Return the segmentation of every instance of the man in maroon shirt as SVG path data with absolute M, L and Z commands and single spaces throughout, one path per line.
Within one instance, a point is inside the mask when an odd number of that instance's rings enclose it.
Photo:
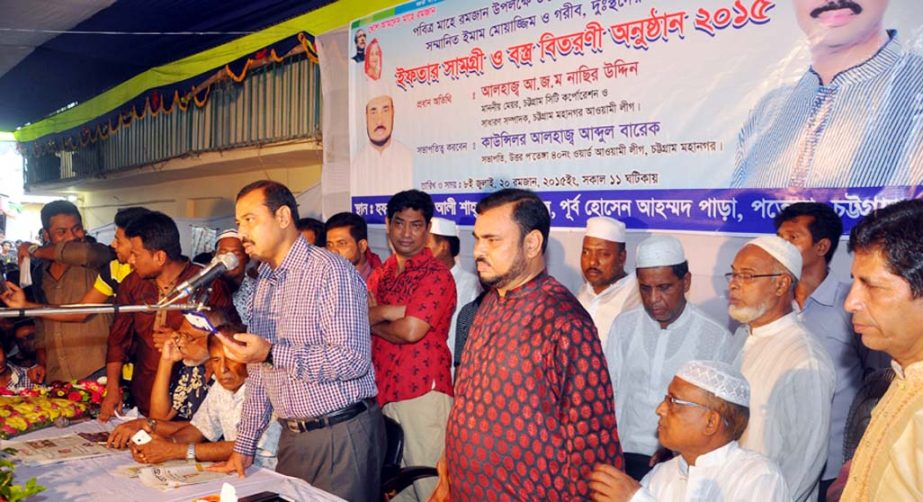
M 623 460 L 617 432 L 612 388 L 595 324 L 574 296 L 546 272 L 544 258 L 551 222 L 546 206 L 532 191 L 506 188 L 479 201 L 474 229 L 475 244 L 474 255 L 480 280 L 491 289 L 486 293 L 470 329 L 466 349 L 456 373 L 455 400 L 447 427 L 445 461 L 435 499 L 451 496 L 451 500 L 584 500 L 589 498 L 588 476 L 596 463 L 608 463 L 622 470 Z
M 134 364 L 130 391 L 142 415 L 148 416 L 152 386 L 160 357 L 160 349 L 167 338 L 183 324 L 182 311 L 161 310 L 156 312 L 121 313 L 115 316 L 108 338 L 107 365 L 107 394 L 102 404 L 99 420 L 107 421 L 121 405 L 120 379 L 123 364 L 129 362 Z M 201 266 L 194 264 L 182 255 L 178 229 L 171 217 L 159 212 L 152 212 L 132 220 L 124 231 L 131 244 L 129 262 L 135 269 L 121 282 L 116 300 L 117 305 L 153 305 L 170 293 L 179 284 L 200 272 Z M 213 281 L 207 304 L 215 308 L 234 311 L 230 295 L 223 281 Z
M 445 428 L 452 402 L 451 356 L 447 344 L 448 331 L 456 300 L 456 289 L 450 270 L 433 256 L 426 244 L 434 210 L 434 203 L 429 195 L 417 189 L 396 193 L 388 202 L 386 225 L 390 241 L 395 253 L 368 278 L 369 300 L 369 316 L 372 334 L 372 357 L 379 394 L 378 399 L 385 415 L 399 422 L 404 430 L 404 464 L 409 465 L 435 466 L 444 449 Z M 424 479 L 400 494 L 402 499 L 424 501 L 428 500 L 436 485 L 436 479 Z

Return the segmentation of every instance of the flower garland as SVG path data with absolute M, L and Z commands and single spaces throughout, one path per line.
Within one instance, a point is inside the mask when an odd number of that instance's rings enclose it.
M 54 425 L 58 418 L 77 419 L 97 414 L 105 392 L 105 387 L 95 381 L 73 381 L 71 382 L 55 382 L 48 386 L 37 386 L 17 392 L 12 392 L 4 388 L 0 388 L 0 439 L 8 439 L 15 436 Z

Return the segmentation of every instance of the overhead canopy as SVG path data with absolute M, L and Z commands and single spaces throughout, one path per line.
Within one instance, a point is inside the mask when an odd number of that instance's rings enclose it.
M 21 61 L 0 76 L 0 130 L 10 131 L 26 124 L 33 124 L 16 133 L 18 141 L 30 141 L 51 133 L 64 131 L 111 110 L 148 89 L 181 81 L 216 68 L 297 32 L 321 33 L 346 24 L 351 20 L 393 4 L 393 0 L 345 0 L 332 3 L 328 0 L 309 0 L 298 2 L 283 0 L 121 0 L 103 9 L 109 1 L 87 0 L 80 2 L 23 2 L 0 0 L 0 45 L 28 45 L 27 32 L 8 30 L 68 29 L 63 20 L 54 25 L 40 20 L 61 3 L 79 4 L 94 14 L 71 28 L 70 32 L 47 40 Z M 6 14 L 21 3 L 31 6 L 36 17 L 30 18 L 26 9 L 16 8 L 17 15 L 7 19 Z M 49 119 L 42 118 L 75 102 L 80 104 Z M 120 33 L 115 35 L 75 33 L 82 31 Z M 129 32 L 164 33 L 160 35 L 124 34 Z M 41 37 L 31 32 L 32 40 L 39 42 Z M 209 57 L 194 57 L 205 51 Z M 79 18 L 71 13 L 71 22 Z

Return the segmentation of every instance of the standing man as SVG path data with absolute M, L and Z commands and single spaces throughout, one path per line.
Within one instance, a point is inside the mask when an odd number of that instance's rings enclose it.
M 849 291 L 849 285 L 841 282 L 829 271 L 829 264 L 836 250 L 843 229 L 841 221 L 830 205 L 812 202 L 800 202 L 788 206 L 775 217 L 776 233 L 799 249 L 802 259 L 802 272 L 795 291 L 795 308 L 798 318 L 825 348 L 831 357 L 836 373 L 836 386 L 833 397 L 831 426 L 827 460 L 820 487 L 820 498 L 824 499 L 828 487 L 835 480 L 844 460 L 844 434 L 851 404 L 863 382 L 867 370 L 879 365 L 869 361 L 870 355 L 876 362 L 882 358 L 879 352 L 870 353 L 853 330 L 851 317 L 844 309 L 844 302 Z
M 844 306 L 852 315 L 853 328 L 861 335 L 863 344 L 871 349 L 884 351 L 893 358 L 896 376 L 876 408 L 853 458 L 842 501 L 889 501 L 920 500 L 923 477 L 919 462 L 923 413 L 923 267 L 923 200 L 916 199 L 899 202 L 871 213 L 852 229 L 848 246 L 854 257 L 851 271 L 855 281 Z
M 386 224 L 389 240 L 395 253 L 369 277 L 369 318 L 372 334 L 372 354 L 379 394 L 378 399 L 385 415 L 400 423 L 404 431 L 403 464 L 435 466 L 443 452 L 445 441 L 445 428 L 452 402 L 451 355 L 446 341 L 456 300 L 455 284 L 449 269 L 432 255 L 427 244 L 434 206 L 431 196 L 419 190 L 408 190 L 396 194 L 388 201 Z M 427 501 L 435 488 L 436 480 L 431 478 L 415 482 L 413 489 L 401 493 L 409 500 Z
M 636 271 L 642 305 L 619 315 L 614 321 L 605 348 L 605 354 L 617 402 L 616 413 L 625 460 L 626 473 L 639 482 L 652 467 L 652 456 L 658 449 L 656 411 L 674 374 L 686 362 L 699 359 L 733 363 L 747 337 L 740 335 L 732 337 L 726 328 L 708 317 L 697 307 L 686 300 L 692 279 L 682 245 L 676 238 L 669 236 L 653 236 L 641 242 L 637 250 Z
M 378 255 L 371 251 L 368 242 L 367 222 L 359 215 L 349 212 L 342 212 L 333 215 L 325 223 L 327 241 L 326 245 L 327 249 L 343 257 L 355 266 L 363 281 L 367 281 L 373 270 L 381 266 L 382 262 Z
M 95 378 L 102 375 L 106 364 L 106 341 L 113 316 L 106 314 L 95 314 L 82 323 L 65 322 L 44 318 L 39 321 L 37 333 L 39 365 L 45 367 L 45 377 L 47 381 Z M 42 260 L 37 270 L 33 271 L 33 291 L 39 303 L 57 305 L 78 303 L 89 290 L 93 289 L 100 271 L 94 268 L 70 265 L 59 261 Z M 44 240 L 59 249 L 70 241 L 82 241 L 85 236 L 81 215 L 75 205 L 63 199 L 46 204 L 41 211 Z
M 295 226 L 298 219 L 297 202 L 287 187 L 274 181 L 260 180 L 244 187 L 237 196 L 236 215 L 240 237 L 248 254 L 261 262 L 248 327 L 253 334 L 237 334 L 232 339 L 218 333 L 230 358 L 248 364 L 250 374 L 234 451 L 226 462 L 211 469 L 243 475 L 253 461 L 259 439 L 274 414 L 283 426 L 279 443 L 277 472 L 303 479 L 314 486 L 350 501 L 377 501 L 380 497 L 380 479 L 385 441 L 383 418 L 376 397 L 375 375 L 372 366 L 366 288 L 352 266 L 324 250 L 306 243 Z
M 445 460 L 446 474 L 441 480 L 439 495 L 449 493 L 453 501 L 533 498 L 537 500 L 572 500 L 589 498 L 588 474 L 598 462 L 623 468 L 613 405 L 613 393 L 599 339 L 591 318 L 567 289 L 546 273 L 544 256 L 550 228 L 550 216 L 544 202 L 532 191 L 505 188 L 482 199 L 476 207 L 474 254 L 480 279 L 492 289 L 486 294 L 471 330 L 457 378 L 456 397 L 448 423 Z
M 434 257 L 450 269 L 456 288 L 456 307 L 452 316 L 447 342 L 452 355 L 452 362 L 458 359 L 456 344 L 456 326 L 459 313 L 464 306 L 474 300 L 481 293 L 481 286 L 477 276 L 467 271 L 455 260 L 460 251 L 460 242 L 457 225 L 454 221 L 434 216 L 427 246 L 432 252 Z M 454 376 L 454 363 L 452 369 Z
M 815 501 L 822 471 L 827 458 L 832 398 L 835 385 L 835 374 L 830 357 L 815 336 L 810 334 L 798 318 L 792 307 L 795 285 L 801 274 L 802 262 L 798 249 L 777 235 L 759 237 L 748 242 L 736 255 L 727 278 L 729 282 L 729 315 L 742 324 L 734 335 L 748 338 L 737 362 L 751 386 L 751 408 L 754 412 L 740 442 L 741 446 L 763 454 L 780 467 L 795 501 Z
M 635 273 L 626 273 L 624 266 L 627 258 L 625 224 L 608 216 L 588 218 L 581 254 L 581 268 L 585 282 L 578 291 L 577 298 L 593 319 L 603 346 L 605 346 L 613 320 L 621 313 L 641 304 Z
M 164 329 L 175 331 L 182 326 L 184 318 L 180 311 L 159 310 L 154 312 L 121 313 L 116 315 L 109 333 L 106 359 L 107 393 L 102 403 L 100 420 L 107 421 L 121 406 L 121 390 L 119 385 L 123 364 L 130 362 L 134 365 L 130 389 L 134 401 L 143 415 L 149 416 L 152 387 L 161 357 L 160 350 L 165 338 Z M 131 221 L 124 232 L 131 245 L 129 262 L 135 270 L 120 283 L 115 305 L 154 305 L 171 293 L 177 285 L 199 273 L 202 267 L 194 264 L 182 255 L 179 232 L 174 221 L 168 216 L 159 212 L 150 212 Z M 222 281 L 214 281 L 211 286 L 208 305 L 220 309 L 231 308 L 230 295 Z

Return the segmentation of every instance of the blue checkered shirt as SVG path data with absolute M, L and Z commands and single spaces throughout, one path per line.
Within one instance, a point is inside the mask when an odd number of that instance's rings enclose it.
M 281 264 L 274 270 L 266 263 L 261 264 L 251 306 L 249 330 L 271 341 L 273 365 L 249 364 L 246 397 L 234 450 L 245 455 L 253 455 L 259 438 L 274 412 L 280 418 L 316 417 L 342 408 L 360 400 L 376 396 L 377 392 L 372 364 L 366 287 L 353 266 L 345 260 L 323 249 L 309 245 L 304 239 L 298 238 Z
M 923 57 L 901 45 L 894 31 L 889 31 L 890 40 L 869 60 L 839 73 L 828 83 L 821 83 L 813 69 L 809 70 L 795 86 L 775 90 L 761 100 L 740 133 L 736 166 L 731 184 L 734 188 L 755 188 L 870 187 L 919 184 L 923 175 Z

